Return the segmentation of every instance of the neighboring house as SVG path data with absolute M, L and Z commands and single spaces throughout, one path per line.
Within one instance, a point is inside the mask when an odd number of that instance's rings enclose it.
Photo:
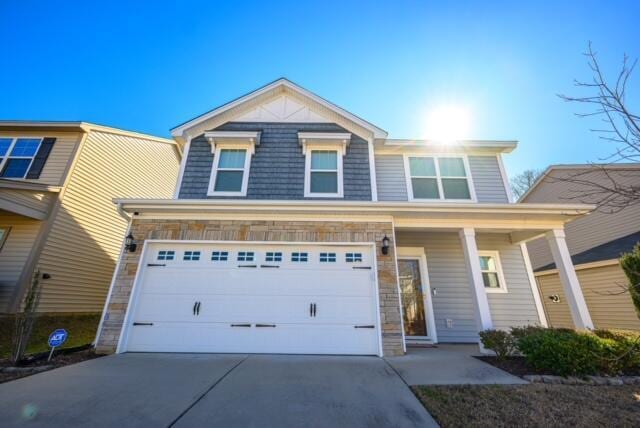
M 625 291 L 628 281 L 618 262 L 620 255 L 631 250 L 636 243 L 640 242 L 640 204 L 635 204 L 620 210 L 604 207 L 567 225 L 566 230 L 568 248 L 579 279 L 590 315 L 596 328 L 640 330 L 640 321 L 634 309 L 629 293 Z M 594 187 L 575 182 L 584 180 L 609 187 L 613 178 L 614 182 L 640 185 L 640 164 L 620 164 L 607 166 L 607 174 L 588 165 L 556 165 L 549 167 L 520 200 L 525 203 L 556 203 L 595 202 L 596 195 L 592 195 Z M 551 326 L 573 328 L 574 324 L 561 281 L 548 245 L 543 239 L 536 239 L 527 244 L 536 279 L 541 292 L 548 321 Z
M 73 313 L 99 313 L 102 309 L 127 225 L 111 200 L 116 196 L 125 195 L 143 198 L 171 197 L 176 183 L 181 155 L 179 147 L 174 141 L 133 132 L 82 122 L 0 121 L 0 313 L 11 313 L 20 309 L 26 289 L 33 280 L 36 272 L 40 272 L 41 296 L 38 312 Z
M 406 343 L 478 342 L 480 330 L 545 323 L 545 319 L 523 241 L 550 231 L 550 242 L 562 256 L 568 252 L 562 233 L 565 223 L 590 211 L 587 205 L 512 204 L 501 156 L 517 147 L 514 141 L 462 141 L 455 144 L 390 139 L 384 130 L 283 78 L 174 128 L 171 134 L 185 147 L 178 188 L 173 199 L 118 199 L 118 208 L 130 217 L 130 231 L 137 246 L 123 248 L 97 338 L 98 352 L 155 351 L 396 355 L 404 353 Z M 568 257 L 558 258 L 561 270 L 574 273 Z M 578 283 L 570 277 L 570 288 L 582 299 Z

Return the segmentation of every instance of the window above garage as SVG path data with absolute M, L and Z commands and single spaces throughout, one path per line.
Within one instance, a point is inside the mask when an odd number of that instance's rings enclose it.
M 260 132 L 213 131 L 205 133 L 205 137 L 209 140 L 214 158 L 208 192 L 208 196 L 246 196 L 251 158 L 255 151 L 255 145 L 259 144 Z

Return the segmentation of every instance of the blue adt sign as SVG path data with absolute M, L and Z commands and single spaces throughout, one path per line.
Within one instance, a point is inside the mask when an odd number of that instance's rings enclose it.
M 56 329 L 49 337 L 48 342 L 49 346 L 53 348 L 61 346 L 67 340 L 68 336 L 68 334 L 66 330 L 62 329 Z

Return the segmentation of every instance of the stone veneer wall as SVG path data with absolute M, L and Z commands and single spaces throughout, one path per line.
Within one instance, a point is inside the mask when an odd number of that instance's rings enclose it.
M 260 221 L 248 220 L 170 220 L 133 219 L 131 230 L 139 245 L 136 253 L 124 253 L 111 294 L 101 332 L 96 347 L 97 352 L 110 353 L 115 352 L 131 291 L 139 263 L 143 241 L 149 239 L 205 240 L 256 241 L 319 242 L 357 242 L 368 243 L 375 242 L 377 246 L 376 256 L 377 260 L 383 351 L 384 356 L 401 355 L 403 351 L 401 319 L 398 293 L 395 255 L 393 241 L 390 246 L 388 255 L 381 255 L 380 242 L 385 235 L 395 240 L 391 223 L 375 222 Z

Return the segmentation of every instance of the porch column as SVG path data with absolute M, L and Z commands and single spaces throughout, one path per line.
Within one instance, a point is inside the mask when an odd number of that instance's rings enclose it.
M 475 230 L 472 228 L 465 228 L 460 230 L 459 235 L 462 243 L 467 271 L 470 283 L 472 287 L 474 301 L 477 309 L 476 314 L 476 318 L 479 331 L 482 331 L 493 328 L 490 309 L 486 292 L 484 286 L 475 235 Z
M 566 242 L 565 237 L 565 233 L 563 229 L 554 229 L 546 233 L 546 234 L 556 267 L 557 267 L 574 324 L 577 329 L 593 329 L 594 326 L 576 274 Z

